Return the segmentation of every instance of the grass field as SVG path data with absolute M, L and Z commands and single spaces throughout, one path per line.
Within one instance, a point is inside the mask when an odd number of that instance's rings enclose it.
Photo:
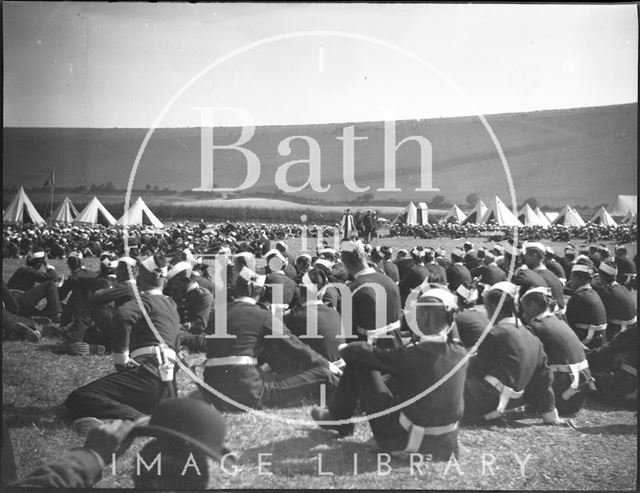
M 228 429 L 228 446 L 241 457 L 235 474 L 224 472 L 217 463 L 210 466 L 210 488 L 270 488 L 449 489 L 544 489 L 633 490 L 637 488 L 637 414 L 635 409 L 610 407 L 590 401 L 574 419 L 575 429 L 542 426 L 536 416 L 524 416 L 500 426 L 463 428 L 459 433 L 460 459 L 458 464 L 430 464 L 411 469 L 409 457 L 393 457 L 386 467 L 386 457 L 380 455 L 380 468 L 376 451 L 366 441 L 372 437 L 367 424 L 357 424 L 355 436 L 337 440 L 332 435 L 309 426 L 293 426 L 284 424 L 275 418 L 307 419 L 313 402 L 301 402 L 299 408 L 268 410 L 268 417 L 257 413 L 225 415 Z M 83 440 L 69 429 L 63 405 L 64 399 L 75 388 L 112 371 L 111 358 L 95 356 L 75 357 L 57 353 L 59 341 L 45 338 L 41 343 L 3 342 L 3 414 L 9 427 L 20 478 L 41 464 L 59 456 L 66 450 L 82 444 Z M 107 467 L 99 488 L 124 488 L 134 486 L 129 477 L 136 451 L 141 447 L 142 440 L 137 440 L 132 447 L 115 465 L 115 473 Z M 423 244 L 448 248 L 459 242 L 449 240 L 434 242 L 394 238 L 378 240 L 397 248 Z M 178 372 L 178 380 L 182 395 L 198 394 L 198 390 L 183 372 Z M 3 275 L 6 280 L 22 260 L 3 260 Z M 357 454 L 357 474 L 354 474 L 354 454 Z M 290 242 L 294 251 L 300 247 L 295 240 Z M 58 268 L 64 272 L 63 261 L 56 261 Z M 94 269 L 98 263 L 92 259 L 87 263 Z M 318 470 L 319 454 L 322 458 L 322 470 Z M 264 475 L 259 470 L 260 460 L 263 464 Z

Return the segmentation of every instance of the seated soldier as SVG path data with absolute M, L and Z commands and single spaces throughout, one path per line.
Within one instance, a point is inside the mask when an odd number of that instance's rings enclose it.
M 298 284 L 300 284 L 302 278 L 312 267 L 312 259 L 310 254 L 306 253 L 301 253 L 297 258 L 295 262 L 296 275 L 294 281 Z
M 266 253 L 265 258 L 267 263 L 266 268 L 266 286 L 264 301 L 269 304 L 272 309 L 281 309 L 285 311 L 291 307 L 298 303 L 298 292 L 297 285 L 290 276 L 285 273 L 284 269 L 288 262 L 284 255 L 278 250 L 274 249 Z
M 637 323 L 621 331 L 610 341 L 599 348 L 588 353 L 587 359 L 592 370 L 597 390 L 594 396 L 600 400 L 611 402 L 628 401 L 637 402 Z
M 514 407 L 522 400 L 531 405 L 542 415 L 543 422 L 549 424 L 562 423 L 556 410 L 552 384 L 553 376 L 547 364 L 547 359 L 541 342 L 525 328 L 517 324 L 515 299 L 518 287 L 510 282 L 503 281 L 495 284 L 489 291 L 485 291 L 484 302 L 488 316 L 493 323 L 492 329 L 469 362 L 468 376 L 465 385 L 464 401 L 465 405 L 464 422 L 485 422 L 501 418 L 507 409 Z M 502 299 L 502 308 L 497 310 Z
M 414 264 L 399 281 L 398 287 L 401 299 L 400 302 L 403 307 L 406 303 L 407 298 L 413 289 L 421 285 L 423 282 L 431 273 L 424 264 L 425 254 L 424 250 L 415 248 L 411 253 L 414 260 Z
M 553 385 L 556 406 L 560 415 L 568 415 L 577 413 L 583 406 L 586 398 L 586 389 L 595 390 L 583 346 L 577 336 L 566 323 L 552 313 L 549 305 L 552 294 L 549 288 L 538 287 L 527 291 L 520 299 L 524 322 L 531 332 L 541 340 L 548 359 L 548 364 L 554 376 Z
M 557 311 L 563 313 L 565 306 L 562 281 L 550 270 L 546 266 L 544 262 L 545 248 L 543 244 L 539 242 L 524 242 L 523 247 L 524 258 L 526 266 L 541 277 L 552 292 L 555 302 L 555 306 L 551 306 L 551 311 Z
M 110 352 L 115 317 L 121 305 L 135 298 L 133 286 L 136 282 L 138 267 L 137 261 L 130 257 L 122 257 L 117 261 L 115 282 L 107 288 L 97 290 L 87 301 L 93 323 L 87 331 L 84 338 L 85 342 L 91 345 L 102 345 Z
M 471 273 L 468 268 L 464 265 L 463 261 L 465 253 L 462 249 L 456 248 L 451 253 L 451 266 L 446 269 L 446 276 L 448 284 L 448 287 L 451 292 L 455 292 L 459 285 L 465 285 L 465 287 L 471 287 L 472 279 Z
M 618 333 L 625 330 L 629 327 L 637 324 L 636 307 L 635 302 L 633 297 L 627 289 L 616 281 L 617 271 L 614 261 L 609 260 L 603 260 L 598 267 L 600 282 L 596 290 L 602 301 L 606 312 L 607 325 L 606 336 L 607 340 L 611 340 Z
M 506 279 L 506 273 L 496 265 L 496 258 L 493 252 L 489 251 L 486 251 L 482 260 L 482 264 L 471 271 L 472 278 L 477 281 L 478 291 L 478 295 L 481 296 L 483 291 L 498 282 L 505 281 Z M 480 302 L 483 301 L 479 297 Z
M 112 357 L 117 372 L 98 379 L 72 392 L 65 403 L 71 418 L 75 420 L 74 428 L 82 434 L 87 427 L 103 419 L 122 419 L 135 420 L 151 412 L 161 400 L 176 396 L 175 369 L 176 354 L 175 343 L 178 335 L 179 319 L 175 302 L 161 293 L 167 274 L 166 260 L 162 257 L 152 256 L 141 262 L 136 283 L 140 291 L 140 300 L 145 312 L 136 299 L 126 302 L 118 309 L 113 332 Z M 161 339 L 156 339 L 156 331 Z
M 476 304 L 478 300 L 478 291 L 475 289 L 468 289 L 461 284 L 456 292 L 458 303 L 460 310 L 456 315 L 455 321 L 459 338 L 462 342 L 465 348 L 469 349 L 475 345 L 489 325 L 489 319 L 483 309 Z
M 606 339 L 606 312 L 603 302 L 591 285 L 593 269 L 590 265 L 578 263 L 572 267 L 570 283 L 573 293 L 567 303 L 566 312 L 567 322 L 581 340 L 582 344 L 591 349 L 599 347 Z
M 19 303 L 19 310 L 18 314 L 26 317 L 35 316 L 45 316 L 57 323 L 61 322 L 62 309 L 57 287 L 58 276 L 53 265 L 46 264 L 45 252 L 41 249 L 34 252 L 26 258 L 26 265 L 19 267 L 9 280 L 7 284 Z M 42 300 L 46 300 L 45 306 L 41 309 Z M 46 266 L 46 273 L 39 269 Z
M 415 308 L 415 317 L 411 324 L 417 339 L 410 347 L 378 348 L 364 342 L 354 342 L 341 347 L 341 354 L 347 366 L 335 392 L 330 395 L 327 408 L 314 407 L 311 414 L 321 427 L 338 431 L 343 436 L 354 432 L 354 424 L 349 421 L 359 406 L 367 414 L 382 412 L 382 416 L 369 421 L 376 442 L 383 451 L 417 452 L 430 455 L 435 461 L 445 461 L 458 454 L 457 427 L 463 413 L 463 395 L 466 366 L 462 361 L 465 355 L 465 349 L 450 337 L 456 305 L 454 296 L 446 290 L 438 288 L 427 289 L 418 298 Z M 457 366 L 457 371 L 435 390 L 400 410 L 388 413 L 383 412 L 419 395 L 445 377 Z
M 199 286 L 197 280 L 193 277 L 191 264 L 185 261 L 181 261 L 171 268 L 167 275 L 167 284 L 164 290 L 164 294 L 171 297 L 175 301 L 178 306 L 180 318 L 182 324 L 181 329 L 195 334 L 203 334 L 209 322 L 213 306 L 213 294 L 206 289 Z
M 19 304 L 16 298 L 11 292 L 4 281 L 2 281 L 2 340 L 26 340 L 30 342 L 40 342 L 41 335 L 34 321 L 28 318 L 17 315 L 19 308 Z
M 325 384 L 328 392 L 337 384 L 337 375 L 340 370 L 293 335 L 272 310 L 258 302 L 264 293 L 265 276 L 259 276 L 246 267 L 239 273 L 235 288 L 237 298 L 227 306 L 227 319 L 226 332 L 229 337 L 201 336 L 188 347 L 192 350 L 198 349 L 207 351 L 207 359 L 204 365 L 204 382 L 240 405 L 256 408 L 286 406 L 295 398 L 306 396 L 318 397 L 320 386 Z M 277 354 L 279 358 L 285 358 L 285 362 L 290 371 L 265 373 L 258 367 L 258 358 L 276 370 L 283 362 L 264 357 L 262 353 L 266 341 L 277 350 L 269 354 Z M 239 411 L 237 406 L 207 391 L 206 395 L 219 410 Z
M 67 264 L 71 273 L 59 290 L 60 299 L 65 300 L 63 311 L 62 322 L 66 324 L 61 330 L 70 349 L 70 353 L 76 355 L 91 352 L 104 353 L 104 347 L 101 349 L 95 346 L 91 348 L 84 339 L 91 322 L 90 308 L 87 301 L 95 291 L 109 287 L 108 280 L 98 276 L 98 272 L 87 270 L 83 264 L 83 256 L 81 252 L 75 250 L 67 257 Z
M 293 334 L 329 361 L 336 361 L 341 358 L 337 347 L 345 341 L 343 335 L 341 318 L 338 312 L 323 303 L 317 296 L 327 284 L 327 278 L 323 271 L 316 269 L 312 269 L 303 275 L 301 285 L 299 289 L 301 304 L 295 308 L 284 317 L 285 326 L 290 329 Z
M 400 346 L 402 342 L 400 331 L 401 324 L 400 319 L 402 313 L 401 309 L 399 288 L 389 277 L 376 271 L 367 265 L 364 245 L 359 241 L 343 241 L 341 246 L 342 258 L 346 269 L 353 280 L 348 286 L 352 296 L 351 306 L 346 305 L 345 300 L 341 300 L 341 312 L 343 319 L 343 323 L 350 323 L 354 334 L 362 341 L 374 341 L 380 347 Z M 347 313 L 350 307 L 351 313 Z

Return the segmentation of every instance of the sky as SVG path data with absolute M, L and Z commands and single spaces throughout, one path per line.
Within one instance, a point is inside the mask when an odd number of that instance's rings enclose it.
M 637 102 L 638 23 L 636 5 L 320 4 L 181 4 L 48 2 L 3 2 L 4 127 L 92 127 L 149 128 L 167 107 L 158 127 L 201 126 L 206 108 L 236 108 L 214 111 L 214 125 L 327 123 L 442 117 L 609 105 Z

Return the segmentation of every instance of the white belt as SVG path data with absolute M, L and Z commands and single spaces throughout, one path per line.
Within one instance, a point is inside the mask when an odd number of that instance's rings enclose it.
M 609 323 L 622 326 L 621 327 L 621 332 L 626 330 L 627 327 L 633 325 L 637 323 L 637 316 L 635 316 L 631 319 L 625 321 L 616 319 L 611 319 L 607 322 Z
M 566 305 L 565 303 L 565 307 L 561 309 L 557 309 L 553 311 L 553 314 L 559 316 L 564 316 L 566 312 Z
M 496 410 L 486 414 L 484 417 L 485 420 L 491 420 L 502 416 L 510 399 L 521 398 L 525 391 L 516 391 L 509 387 L 503 384 L 500 380 L 495 377 L 487 374 L 483 379 L 486 381 L 496 389 L 500 394 L 499 399 L 499 403 Z
M 446 434 L 455 431 L 458 427 L 458 421 L 447 425 L 427 427 L 422 427 L 415 424 L 401 411 L 399 414 L 399 423 L 409 433 L 409 437 L 407 445 L 404 451 L 411 452 L 418 452 L 424 436 L 436 436 Z
M 159 361 L 161 361 L 159 353 L 161 350 L 160 346 L 156 345 L 152 345 L 134 349 L 130 354 L 130 359 L 136 359 L 137 357 L 149 355 L 156 355 Z M 175 351 L 167 346 L 164 351 L 166 358 L 175 361 L 177 360 L 177 356 Z
M 273 303 L 270 305 L 270 309 L 272 313 L 276 312 L 277 310 L 281 310 L 285 312 L 289 309 L 289 305 L 288 304 L 280 303 Z
M 357 328 L 357 332 L 367 337 L 367 343 L 372 344 L 377 339 L 395 330 L 399 330 L 401 326 L 400 321 L 397 321 L 377 329 L 370 329 L 370 330 L 359 327 Z
M 620 369 L 632 375 L 637 377 L 637 369 L 630 365 L 625 363 L 624 363 L 620 365 Z
M 227 357 L 208 358 L 202 366 L 209 367 L 217 366 L 238 365 L 257 365 L 257 358 L 249 356 L 225 356 Z
M 346 362 L 342 358 L 338 360 L 333 362 L 333 366 L 334 364 L 337 368 L 342 369 L 346 367 Z
M 583 329 L 588 331 L 587 337 L 581 341 L 586 346 L 592 339 L 596 332 L 601 332 L 607 330 L 607 324 L 593 325 L 589 324 L 575 323 L 576 328 Z
M 584 360 L 574 364 L 560 364 L 548 365 L 552 372 L 570 373 L 572 382 L 569 388 L 563 392 L 562 397 L 567 400 L 578 392 L 580 375 L 580 372 L 589 368 L 588 361 Z

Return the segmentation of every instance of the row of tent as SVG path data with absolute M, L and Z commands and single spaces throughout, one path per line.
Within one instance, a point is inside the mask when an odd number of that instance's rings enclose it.
M 478 201 L 472 211 L 466 214 L 455 204 L 442 219 L 443 223 L 474 224 L 484 224 L 493 222 L 499 226 L 535 226 L 548 227 L 554 225 L 577 226 L 585 226 L 586 223 L 575 209 L 567 204 L 559 213 L 543 212 L 540 207 L 532 208 L 527 202 L 516 215 L 497 196 L 488 208 L 483 201 Z M 615 226 L 619 224 L 629 224 L 637 221 L 637 196 L 618 196 L 611 208 L 611 214 L 602 206 L 591 219 L 588 223 L 606 226 Z M 424 225 L 428 224 L 428 209 L 426 203 L 422 202 L 415 204 L 411 201 L 391 224 Z M 613 216 L 619 217 L 617 223 Z
M 49 221 L 54 223 L 77 224 L 101 224 L 106 226 L 123 225 L 149 225 L 155 228 L 162 228 L 163 224 L 149 208 L 140 196 L 120 219 L 116 220 L 100 201 L 97 197 L 93 197 L 83 210 L 79 212 L 67 196 L 51 214 Z M 45 219 L 40 215 L 22 187 L 21 186 L 18 192 L 3 214 L 3 223 L 30 223 L 38 225 L 42 225 L 46 223 Z

